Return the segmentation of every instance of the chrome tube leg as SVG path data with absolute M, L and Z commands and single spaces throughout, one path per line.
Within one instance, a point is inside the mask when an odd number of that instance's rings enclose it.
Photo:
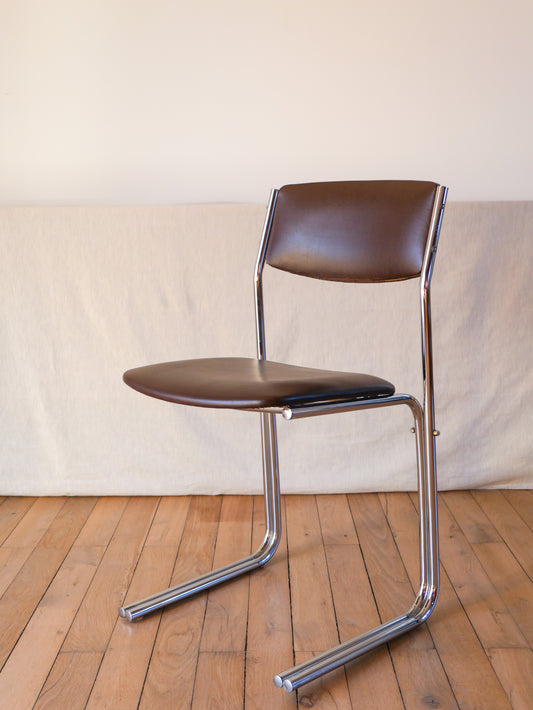
M 256 554 L 260 564 L 264 565 L 273 555 L 278 547 L 281 535 L 280 489 L 276 423 L 274 414 L 268 413 L 261 413 L 261 420 L 263 463 L 263 480 L 265 511 L 265 523 L 266 527 L 264 539 Z
M 421 406 L 413 397 L 404 402 L 410 407 L 415 421 L 418 479 L 420 502 L 420 540 L 421 582 L 418 594 L 411 608 L 404 614 L 325 652 L 274 677 L 275 685 L 289 692 L 354 659 L 412 629 L 427 619 L 435 605 L 438 591 L 438 557 L 435 460 L 433 431 L 427 433 L 427 426 Z
M 422 435 L 416 438 L 424 440 L 416 443 L 423 457 L 423 466 L 419 468 L 420 472 L 419 494 L 421 577 L 421 584 L 418 597 L 412 609 L 424 621 L 434 608 L 437 598 L 439 587 L 438 511 L 437 502 L 436 467 L 435 440 L 436 433 L 433 428 L 433 423 L 425 421 L 422 430 Z
M 131 621 L 141 618 L 145 615 L 248 572 L 264 565 L 274 554 L 279 543 L 281 532 L 280 519 L 280 495 L 276 429 L 274 414 L 262 414 L 263 483 L 264 487 L 266 530 L 263 542 L 255 553 L 233 563 L 207 573 L 197 578 L 168 589 L 139 601 L 120 608 L 119 615 Z

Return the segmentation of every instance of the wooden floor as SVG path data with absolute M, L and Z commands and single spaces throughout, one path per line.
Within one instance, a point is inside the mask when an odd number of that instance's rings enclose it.
M 531 710 L 533 703 L 533 491 L 447 492 L 440 496 L 442 584 L 438 607 L 426 626 L 290 695 L 273 687 L 272 675 L 407 609 L 413 601 L 418 572 L 416 497 L 407 493 L 322 496 L 289 496 L 283 499 L 284 536 L 276 558 L 265 568 L 132 625 L 117 616 L 120 603 L 134 600 L 245 555 L 263 539 L 262 499 L 247 497 L 115 498 L 0 498 L 0 706 L 1 710 L 103 708 L 265 710 L 293 708 L 382 709 L 451 708 L 490 710 Z

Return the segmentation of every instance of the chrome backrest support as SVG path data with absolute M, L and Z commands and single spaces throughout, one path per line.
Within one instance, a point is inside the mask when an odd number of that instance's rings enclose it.
M 424 382 L 424 410 L 429 411 L 431 422 L 431 432 L 434 428 L 432 359 L 431 335 L 430 284 L 438 241 L 447 194 L 447 188 L 439 186 L 436 191 L 426 244 L 422 268 L 420 276 L 421 292 L 422 359 Z M 262 278 L 268 246 L 279 190 L 275 189 L 271 192 L 256 263 L 254 276 L 257 355 L 259 359 L 266 359 L 266 344 L 263 299 Z
M 254 280 L 255 292 L 256 337 L 257 347 L 257 357 L 260 359 L 266 359 L 266 352 L 263 299 L 262 278 L 268 244 L 277 197 L 278 193 L 278 189 L 273 189 L 271 193 L 264 224 L 263 231 L 255 267 L 255 276 Z

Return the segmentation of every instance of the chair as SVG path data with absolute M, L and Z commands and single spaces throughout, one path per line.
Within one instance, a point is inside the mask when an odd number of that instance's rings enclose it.
M 122 608 L 119 613 L 130 621 L 266 564 L 276 550 L 280 537 L 280 497 L 275 414 L 287 420 L 364 409 L 405 405 L 412 411 L 416 443 L 420 513 L 420 589 L 411 607 L 404 614 L 274 677 L 275 686 L 290 691 L 413 628 L 428 618 L 436 602 L 439 584 L 435 436 L 430 305 L 430 283 L 447 191 L 433 182 L 408 181 L 365 181 L 288 185 L 272 191 L 255 268 L 257 359 L 223 358 L 176 361 L 137 368 L 123 374 L 126 384 L 149 396 L 176 403 L 203 407 L 247 410 L 261 414 L 266 534 L 257 552 L 227 566 Z M 308 368 L 270 361 L 266 358 L 262 287 L 264 264 L 289 272 L 325 280 L 352 282 L 383 282 L 420 278 L 421 331 L 424 404 L 408 394 L 396 394 L 393 384 L 376 376 Z

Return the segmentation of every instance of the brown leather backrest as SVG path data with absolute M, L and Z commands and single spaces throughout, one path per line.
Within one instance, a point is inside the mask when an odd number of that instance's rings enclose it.
M 361 181 L 355 182 L 310 183 L 283 186 L 278 192 L 266 256 L 267 263 L 274 267 L 294 273 L 332 281 L 365 282 L 393 281 L 415 277 L 420 275 L 437 186 L 437 183 L 416 181 Z

